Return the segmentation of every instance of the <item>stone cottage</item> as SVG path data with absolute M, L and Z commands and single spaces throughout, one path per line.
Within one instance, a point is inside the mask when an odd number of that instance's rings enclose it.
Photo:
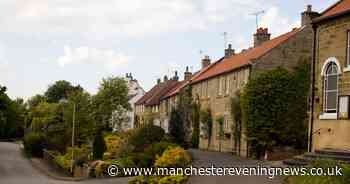
M 350 0 L 341 0 L 336 3 L 321 13 L 318 17 L 313 19 L 313 27 L 315 31 L 315 35 L 313 65 L 313 87 L 312 110 L 313 114 L 310 119 L 310 151 L 329 149 L 338 150 L 350 150 L 350 133 L 349 107 L 350 85 Z
M 155 125 L 161 126 L 164 128 L 162 124 L 160 110 L 161 99 L 172 89 L 179 84 L 178 77 L 176 72 L 174 77 L 170 78 L 169 80 L 167 76 L 164 76 L 164 79 L 162 83 L 161 79 L 157 79 L 157 84 L 143 96 L 135 103 L 135 107 L 136 109 L 135 113 L 135 117 L 137 120 L 137 126 L 140 126 L 146 123 L 152 123 Z
M 241 156 L 247 156 L 248 152 L 246 140 L 244 133 L 244 125 L 238 125 L 242 133 L 239 140 L 234 140 L 233 131 L 235 127 L 230 111 L 231 98 L 235 96 L 245 85 L 251 78 L 262 72 L 281 67 L 291 70 L 297 66 L 301 61 L 311 61 L 313 33 L 310 25 L 312 17 L 314 13 L 309 5 L 307 10 L 302 13 L 302 26 L 272 39 L 270 39 L 271 35 L 267 28 L 259 28 L 254 35 L 254 46 L 250 48 L 237 53 L 229 45 L 225 52 L 225 56 L 218 61 L 210 65 L 208 69 L 192 79 L 191 83 L 194 96 L 199 96 L 201 101 L 202 109 L 208 108 L 211 109 L 213 120 L 213 134 L 210 142 L 210 146 L 208 149 L 218 151 L 235 153 Z M 221 131 L 218 122 L 216 121 L 218 117 L 224 117 L 224 122 L 223 129 L 224 137 L 220 138 L 219 134 Z M 205 136 L 201 136 L 200 143 L 200 148 L 207 149 L 208 142 Z

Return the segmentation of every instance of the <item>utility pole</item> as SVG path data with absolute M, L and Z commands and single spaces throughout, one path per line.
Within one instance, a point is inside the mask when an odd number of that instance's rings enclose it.
M 259 19 L 258 21 L 259 15 L 261 15 L 265 13 L 265 10 L 261 10 L 263 11 L 259 11 L 249 14 L 255 16 L 256 18 L 256 29 L 260 28 L 259 27 Z
M 71 167 L 71 171 L 73 174 L 74 177 L 74 170 L 73 172 L 74 162 L 74 152 L 75 140 L 74 142 L 75 134 L 75 120 L 76 108 L 76 104 L 77 103 L 73 102 L 73 116 L 72 120 L 73 118 L 72 123 L 72 154 Z

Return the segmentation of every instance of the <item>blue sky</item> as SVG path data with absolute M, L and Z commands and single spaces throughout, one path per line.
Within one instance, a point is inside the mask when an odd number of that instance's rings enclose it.
M 250 15 L 254 11 L 266 10 L 265 14 L 260 17 L 260 26 L 269 28 L 273 36 L 289 31 L 293 28 L 300 25 L 300 14 L 305 8 L 307 4 L 312 4 L 314 10 L 322 11 L 337 0 L 296 0 L 292 1 L 270 0 L 165 0 L 106 0 L 102 1 L 92 0 L 0 0 L 0 85 L 7 86 L 9 95 L 13 98 L 18 97 L 27 98 L 45 91 L 48 85 L 57 80 L 67 80 L 75 84 L 80 84 L 89 92 L 94 94 L 102 78 L 110 76 L 123 76 L 127 72 L 132 72 L 146 91 L 155 84 L 156 80 L 166 74 L 171 75 L 175 69 L 182 75 L 186 66 L 190 66 L 194 71 L 200 68 L 200 60 L 203 55 L 208 55 L 214 60 L 220 58 L 224 51 L 224 42 L 223 31 L 228 33 L 227 40 L 231 43 L 237 52 L 252 45 L 252 35 L 255 30 L 255 17 Z

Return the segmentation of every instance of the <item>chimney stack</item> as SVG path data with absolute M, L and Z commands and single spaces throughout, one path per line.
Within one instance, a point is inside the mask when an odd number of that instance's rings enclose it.
M 173 78 L 174 81 L 178 81 L 179 80 L 178 73 L 179 72 L 175 71 L 175 74 Z
M 210 65 L 211 63 L 210 57 L 207 55 L 203 57 L 205 58 L 202 59 L 202 69 Z
M 235 54 L 235 50 L 233 49 L 232 48 L 232 44 L 228 44 L 228 48 L 225 49 L 225 58 L 228 58 L 234 55 Z
M 189 68 L 190 67 L 186 66 L 186 71 L 184 73 L 184 79 L 185 81 L 190 79 L 192 76 L 192 74 L 189 70 Z
M 301 17 L 302 18 L 301 22 L 301 26 L 303 26 L 310 25 L 313 19 L 319 16 L 319 13 L 312 10 L 312 5 L 307 5 L 307 7 L 306 11 L 302 12 Z
M 260 28 L 256 30 L 258 31 L 254 34 L 254 47 L 255 47 L 259 46 L 265 42 L 270 40 L 271 35 L 268 31 L 268 28 Z

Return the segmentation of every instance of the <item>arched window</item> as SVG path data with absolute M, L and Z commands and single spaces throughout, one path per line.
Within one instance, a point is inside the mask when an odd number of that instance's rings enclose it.
M 337 64 L 334 62 L 329 62 L 324 74 L 324 112 L 329 113 L 335 113 L 337 112 L 338 96 L 338 75 L 339 73 Z

